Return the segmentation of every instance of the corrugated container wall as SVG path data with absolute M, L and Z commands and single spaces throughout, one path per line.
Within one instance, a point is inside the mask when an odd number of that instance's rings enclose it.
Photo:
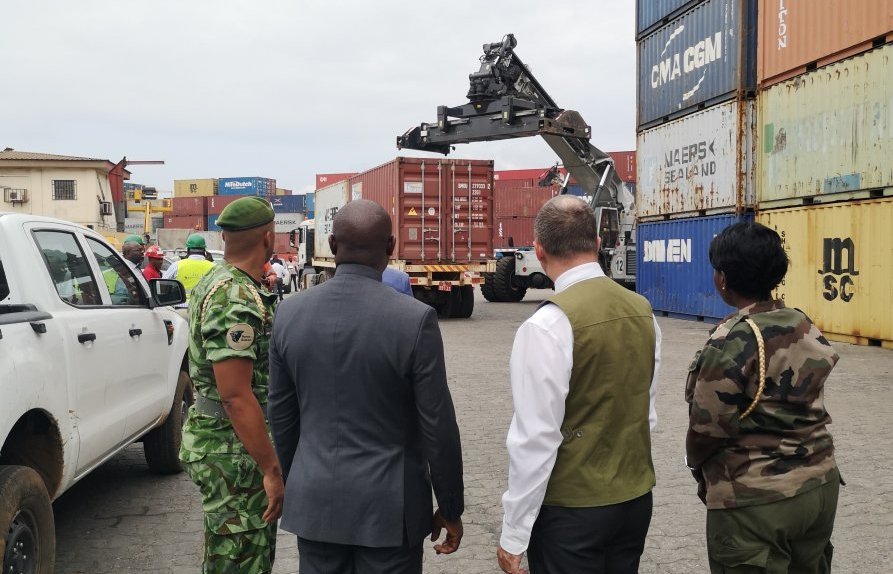
M 615 169 L 621 180 L 625 183 L 635 183 L 637 180 L 637 155 L 636 151 L 622 151 L 618 152 L 608 152 L 614 161 Z
M 346 173 L 316 174 L 316 190 L 338 183 L 356 175 L 356 172 L 350 172 Z
M 296 249 L 290 246 L 290 239 L 288 233 L 276 233 L 274 241 L 274 253 L 288 255 L 293 255 L 297 253 Z
M 523 169 L 505 170 L 499 170 L 494 172 L 494 183 L 512 181 L 522 181 L 527 186 L 536 186 L 538 182 L 548 171 L 549 167 L 544 168 Z M 562 169 L 562 173 L 567 173 Z
M 124 232 L 132 234 L 141 234 L 144 232 L 145 222 L 144 217 L 128 217 L 124 219 Z
M 293 195 L 293 191 L 288 189 L 280 188 L 276 188 L 275 193 L 276 196 L 291 196 Z
M 196 216 L 205 217 L 207 214 L 207 203 L 208 199 L 204 196 L 196 197 L 174 197 L 171 206 L 171 216 Z
M 315 211 L 315 193 L 307 193 L 305 196 L 305 207 L 308 218 L 313 218 Z
M 886 347 L 893 349 L 893 221 L 893 199 L 876 200 L 761 212 L 757 220 L 780 233 L 791 262 L 787 277 L 774 295 L 785 300 L 786 305 L 802 309 L 829 338 L 864 344 L 882 343 Z
M 893 45 L 886 45 L 869 52 L 831 65 L 773 86 L 760 92 L 758 99 L 760 125 L 758 129 L 760 186 L 758 200 L 761 208 L 804 204 L 802 198 L 812 198 L 816 201 L 829 201 L 852 198 L 860 190 L 893 187 L 893 49 Z M 826 194 L 843 194 L 825 198 Z
M 756 0 L 706 0 L 644 39 L 638 45 L 638 129 L 644 129 L 735 97 L 743 97 L 755 90 L 756 26 Z
M 224 196 L 220 196 L 208 197 L 206 201 L 208 215 L 213 215 L 220 214 L 225 207 L 236 200 L 247 196 L 239 195 L 226 195 Z
M 758 80 L 761 86 L 767 86 L 805 72 L 811 68 L 820 67 L 869 49 L 875 41 L 883 42 L 893 40 L 893 3 L 889 0 L 760 0 L 759 19 Z
M 203 216 L 177 216 L 167 215 L 164 219 L 164 229 L 171 229 L 205 230 L 207 223 L 207 218 Z
M 213 178 L 201 179 L 174 180 L 174 197 L 212 196 L 218 194 L 218 180 Z
M 296 229 L 300 223 L 304 221 L 304 213 L 294 213 L 276 212 L 274 221 L 276 233 L 287 233 Z
M 638 253 L 638 265 L 636 277 L 636 291 L 647 298 L 655 311 L 694 318 L 718 320 L 733 312 L 733 308 L 724 303 L 714 287 L 712 266 L 709 261 L 709 246 L 714 236 L 728 226 L 740 221 L 752 219 L 752 216 L 723 215 L 688 219 L 679 219 L 649 223 L 639 223 L 637 229 Z
M 218 190 L 220 195 L 255 195 L 269 198 L 275 196 L 276 180 L 267 178 L 257 177 L 240 177 L 236 178 L 219 178 Z
M 376 201 L 390 212 L 398 243 L 392 258 L 418 264 L 444 262 L 466 263 L 484 261 L 492 257 L 493 199 L 493 162 L 488 160 L 445 160 L 425 158 L 398 158 L 393 161 L 353 177 L 349 179 L 352 199 L 362 198 Z
M 539 187 L 536 180 L 501 180 L 495 182 L 493 197 L 495 217 L 535 217 L 542 206 L 559 192 L 560 186 Z
M 502 217 L 498 216 L 495 218 L 493 244 L 494 249 L 498 249 L 514 247 L 528 247 L 533 245 L 534 235 L 534 225 L 535 217 Z
M 305 200 L 305 195 L 293 196 L 277 196 L 271 199 L 271 203 L 273 207 L 274 211 L 286 213 L 304 213 L 306 209 Z
M 667 23 L 668 20 L 682 12 L 688 7 L 696 3 L 701 0 L 637 0 L 636 5 L 636 38 L 640 39 L 651 32 L 655 31 L 655 28 Z
M 218 218 L 219 218 L 219 214 L 211 214 L 207 216 L 207 220 L 206 231 L 223 231 L 216 223 Z
M 660 218 L 670 216 L 741 212 L 753 207 L 755 201 L 753 163 L 754 127 L 754 101 L 732 101 L 637 134 L 639 174 L 636 191 L 636 205 L 638 218 Z
M 347 180 L 343 180 L 334 184 L 315 190 L 315 211 L 317 215 L 314 219 L 315 240 L 314 251 L 314 256 L 320 258 L 334 258 L 328 243 L 328 237 L 332 232 L 332 224 L 337 211 L 351 199 L 350 188 Z

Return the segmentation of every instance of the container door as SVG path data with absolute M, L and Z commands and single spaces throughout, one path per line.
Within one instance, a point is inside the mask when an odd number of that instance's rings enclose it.
M 397 179 L 399 204 L 395 222 L 399 229 L 395 231 L 399 243 L 395 254 L 396 258 L 417 263 L 432 262 L 450 255 L 445 249 L 444 229 L 447 224 L 444 212 L 441 207 L 448 190 L 443 177 L 444 167 L 440 160 L 431 161 L 404 161 L 399 165 L 403 173 Z
M 492 165 L 484 162 L 477 163 L 456 161 L 450 163 L 447 177 L 449 184 L 449 196 L 445 198 L 445 209 L 450 215 L 448 224 L 449 252 L 444 256 L 456 262 L 470 262 L 484 260 L 492 256 L 492 229 L 493 225 L 492 212 Z

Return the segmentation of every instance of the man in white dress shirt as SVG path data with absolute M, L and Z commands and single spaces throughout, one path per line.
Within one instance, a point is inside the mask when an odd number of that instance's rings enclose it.
M 508 489 L 503 496 L 504 520 L 497 557 L 503 573 L 521 573 L 521 558 L 526 551 L 532 574 L 636 573 L 652 513 L 651 491 L 655 483 L 649 434 L 655 423 L 654 390 L 660 352 L 660 331 L 647 300 L 606 278 L 598 262 L 599 241 L 594 211 L 583 200 L 564 194 L 549 201 L 535 218 L 535 250 L 546 272 L 554 280 L 556 292 L 517 331 L 511 356 L 510 371 L 515 412 L 506 441 L 510 460 Z

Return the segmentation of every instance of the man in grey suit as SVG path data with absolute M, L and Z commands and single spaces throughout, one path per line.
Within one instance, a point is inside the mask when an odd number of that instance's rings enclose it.
M 452 554 L 461 544 L 464 504 L 461 447 L 453 405 L 447 384 L 441 336 L 434 309 L 381 283 L 383 271 L 394 248 L 390 217 L 377 203 L 355 199 L 337 212 L 329 242 L 337 264 L 335 278 L 280 303 L 275 319 L 270 349 L 270 387 L 268 414 L 275 445 L 287 482 L 281 527 L 298 535 L 301 573 L 416 574 L 422 571 L 422 541 L 428 533 L 436 541 L 444 527 L 448 533 L 443 543 L 433 546 L 437 553 Z M 434 513 L 431 494 L 432 485 L 439 509 Z

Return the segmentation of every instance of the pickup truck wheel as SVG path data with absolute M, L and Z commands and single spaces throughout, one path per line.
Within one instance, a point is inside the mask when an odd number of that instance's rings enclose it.
M 181 371 L 178 381 L 177 392 L 171 410 L 162 426 L 155 428 L 146 435 L 143 441 L 145 458 L 150 469 L 154 472 L 162 474 L 174 474 L 182 471 L 179 455 L 182 436 L 182 429 L 189 408 L 194 402 L 194 396 L 192 383 L 188 374 Z
M 39 474 L 29 467 L 17 466 L 0 466 L 0 549 L 3 558 L 2 573 L 41 574 L 50 574 L 54 571 L 55 543 L 54 521 L 50 497 Z

